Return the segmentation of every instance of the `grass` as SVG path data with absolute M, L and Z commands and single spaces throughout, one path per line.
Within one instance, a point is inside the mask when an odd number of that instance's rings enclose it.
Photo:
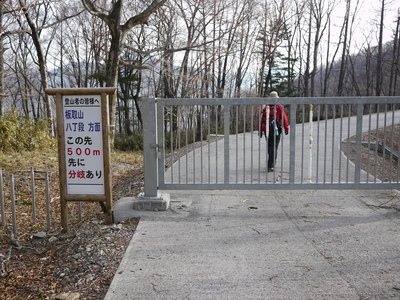
M 58 170 L 58 157 L 56 152 L 50 151 L 24 151 L 20 152 L 12 152 L 14 153 L 6 152 L 0 152 L 0 168 L 6 171 L 14 171 L 27 170 L 32 167 L 38 170 L 54 171 Z
M 0 152 L 0 168 L 4 171 L 15 171 L 28 170 L 32 167 L 36 170 L 42 170 L 55 172 L 58 171 L 58 152 L 50 150 L 44 151 L 37 151 L 30 151 L 12 152 L 14 153 L 6 152 Z M 111 162 L 116 163 L 139 164 L 139 165 L 143 163 L 143 154 L 140 152 L 121 152 L 119 151 L 111 154 Z

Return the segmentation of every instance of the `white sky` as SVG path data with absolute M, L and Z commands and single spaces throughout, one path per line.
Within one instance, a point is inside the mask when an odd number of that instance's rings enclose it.
M 360 7 L 355 24 L 353 40 L 355 47 L 360 46 L 365 43 L 366 38 L 370 41 L 372 46 L 377 44 L 379 31 L 378 33 L 380 18 L 380 13 L 382 2 L 381 0 L 360 0 Z M 384 36 L 384 43 L 392 39 L 393 39 L 393 34 L 396 27 L 396 23 L 398 14 L 398 10 L 400 7 L 400 0 L 385 0 Z M 343 0 L 338 6 L 336 10 L 338 15 L 343 15 L 345 11 L 346 1 Z M 355 6 L 357 0 L 351 0 L 352 6 Z

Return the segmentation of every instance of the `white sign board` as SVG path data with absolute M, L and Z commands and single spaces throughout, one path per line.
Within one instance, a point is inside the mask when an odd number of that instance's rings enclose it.
M 104 174 L 103 153 L 102 122 L 101 95 L 64 96 L 62 99 L 63 104 L 66 170 L 66 176 L 67 194 L 104 194 Z

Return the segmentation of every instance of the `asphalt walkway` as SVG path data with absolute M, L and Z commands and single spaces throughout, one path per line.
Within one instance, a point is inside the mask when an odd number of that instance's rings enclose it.
M 353 191 L 169 191 L 171 199 L 171 210 L 164 212 L 141 212 L 132 210 L 132 198 L 122 198 L 113 209 L 116 221 L 132 217 L 141 217 L 139 225 L 112 282 L 105 300 L 145 299 L 350 299 L 400 299 L 400 219 L 398 191 Z
M 400 213 L 391 207 L 399 201 L 390 191 L 278 191 L 267 194 L 260 191 L 226 191 L 200 194 L 187 192 L 171 193 L 171 212 L 142 212 L 138 229 L 129 246 L 105 298 L 109 300 L 125 299 L 400 299 Z M 122 203 L 129 206 L 129 199 L 121 199 Z

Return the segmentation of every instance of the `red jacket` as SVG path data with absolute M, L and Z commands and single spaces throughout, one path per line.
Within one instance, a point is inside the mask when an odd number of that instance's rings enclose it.
M 289 132 L 289 124 L 287 115 L 285 111 L 282 106 L 283 105 L 279 105 L 278 104 L 277 109 L 275 114 L 275 105 L 270 105 L 269 108 L 270 109 L 269 116 L 269 122 L 270 122 L 275 119 L 277 123 L 279 123 L 283 125 L 284 133 Z M 266 132 L 266 125 L 267 119 L 266 121 L 267 106 L 265 106 L 262 111 L 261 114 L 261 119 L 260 126 L 261 132 Z M 282 119 L 283 117 L 283 121 L 282 123 Z

